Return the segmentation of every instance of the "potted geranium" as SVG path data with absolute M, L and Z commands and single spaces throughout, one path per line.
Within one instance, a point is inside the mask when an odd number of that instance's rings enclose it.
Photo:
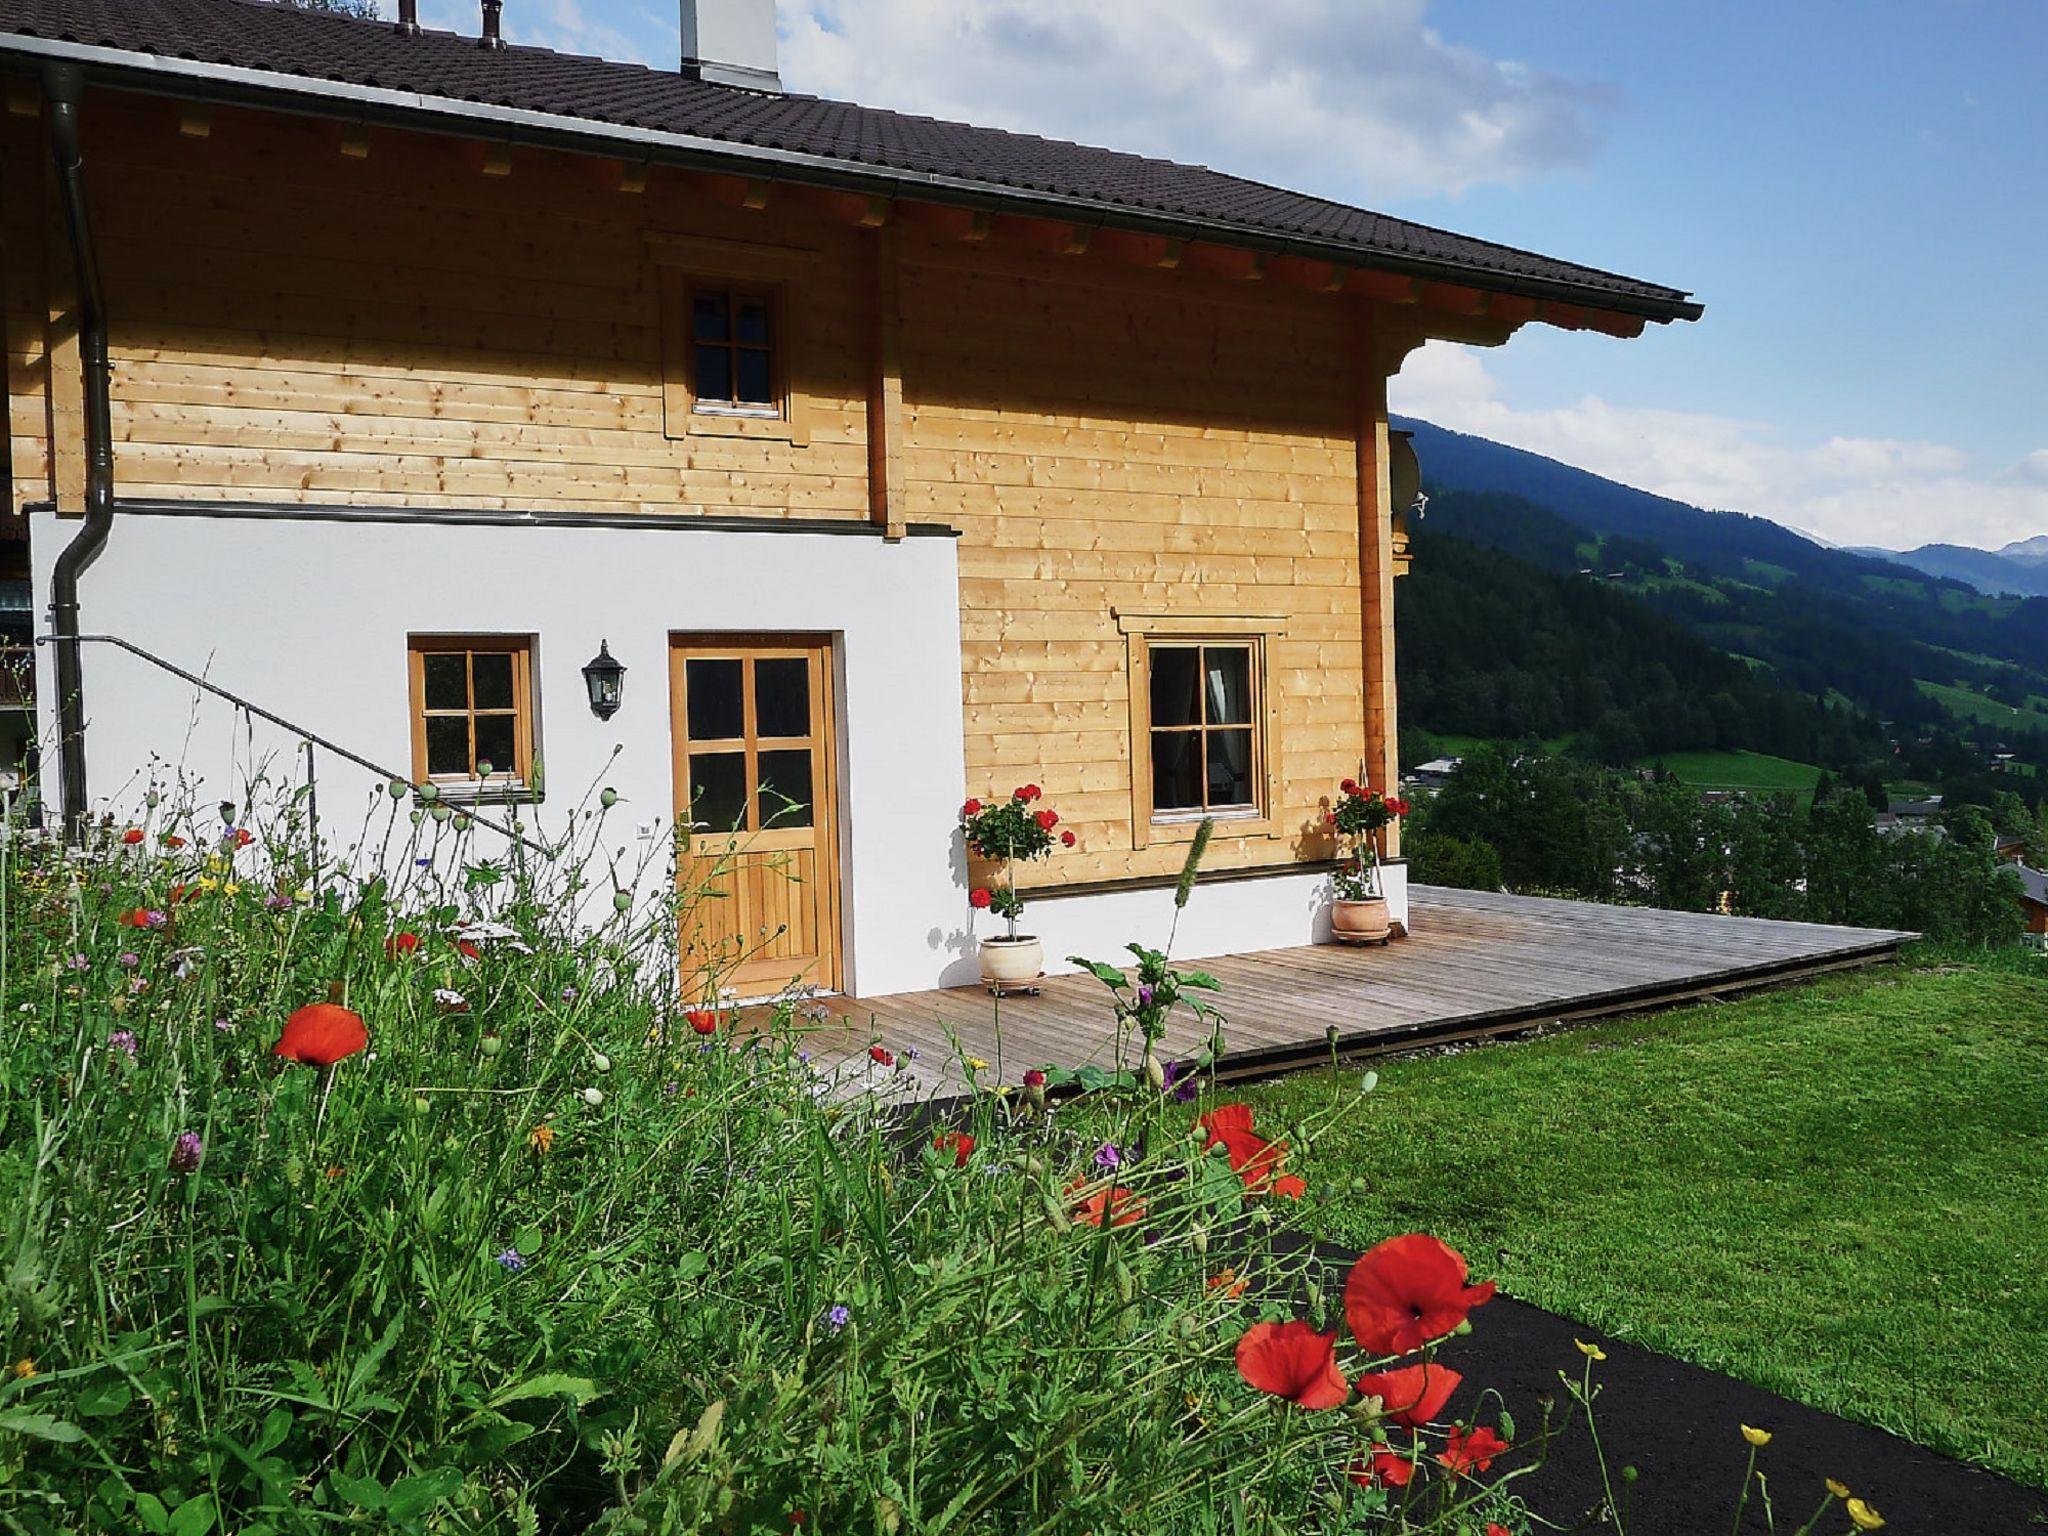
M 1043 793 L 1036 784 L 1026 784 L 1002 800 L 969 799 L 961 808 L 960 823 L 970 852 L 1002 866 L 1002 883 L 994 888 L 976 887 L 969 896 L 973 908 L 992 911 L 1006 920 L 1006 934 L 983 938 L 979 949 L 983 981 L 996 994 L 1029 988 L 1043 973 L 1043 949 L 1038 937 L 1017 932 L 1024 903 L 1015 883 L 1018 864 L 1049 856 L 1056 846 L 1074 846 L 1074 833 L 1060 830 L 1058 813 L 1039 804 Z
M 1408 803 L 1402 798 L 1389 798 L 1346 778 L 1327 819 L 1339 841 L 1342 861 L 1333 881 L 1332 929 L 1340 943 L 1386 943 L 1391 935 L 1391 919 L 1382 881 L 1379 853 L 1379 833 L 1408 812 Z

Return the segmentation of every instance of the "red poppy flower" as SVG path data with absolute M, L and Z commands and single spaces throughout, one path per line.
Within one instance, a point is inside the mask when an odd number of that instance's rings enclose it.
M 1279 1197 L 1292 1200 L 1299 1200 L 1305 1195 L 1306 1187 L 1305 1180 L 1298 1176 L 1290 1174 L 1274 1179 L 1270 1192 Z
M 988 909 L 992 904 L 993 897 L 990 889 L 977 887 L 970 892 L 969 898 L 970 906 L 979 910 Z
M 1026 1088 L 1043 1088 L 1047 1081 L 1046 1074 L 1040 1069 L 1028 1069 L 1023 1076 L 1023 1083 Z
M 1323 1334 L 1302 1320 L 1281 1323 L 1259 1323 L 1251 1326 L 1236 1345 L 1235 1359 L 1242 1378 L 1255 1389 L 1288 1399 L 1304 1409 L 1320 1410 L 1338 1407 L 1349 1397 L 1349 1386 L 1334 1357 L 1335 1333 Z
M 1420 1429 L 1437 1418 L 1463 1379 L 1460 1373 L 1439 1365 L 1423 1364 L 1361 1376 L 1356 1384 L 1360 1394 L 1382 1398 L 1384 1417 L 1390 1422 L 1412 1429 Z
M 1077 841 L 1076 835 L 1072 830 L 1062 831 L 1061 840 L 1064 846 L 1071 848 L 1075 846 Z
M 1412 1481 L 1416 1468 L 1415 1460 L 1389 1447 L 1375 1448 L 1369 1459 L 1362 1457 L 1356 1458 L 1348 1469 L 1348 1475 L 1353 1482 L 1364 1487 L 1405 1487 Z
M 461 938 L 456 940 L 456 948 L 463 957 L 470 960 L 476 960 L 480 958 L 480 949 L 472 940 Z
M 1034 819 L 1039 827 L 1043 830 L 1050 831 L 1057 825 L 1059 818 L 1056 812 L 1046 809 L 1035 813 Z
M 148 911 L 144 908 L 138 908 L 120 913 L 116 920 L 117 924 L 121 926 L 138 929 L 147 927 Z
M 1513 1532 L 1507 1527 L 1497 1522 L 1489 1522 L 1485 1528 L 1484 1536 L 1514 1536 Z
M 694 1031 L 700 1035 L 709 1035 L 715 1032 L 717 1027 L 717 1016 L 714 1011 L 705 1009 L 691 1009 L 686 1014 L 686 1018 Z
M 233 843 L 236 848 L 246 847 L 255 841 L 254 835 L 247 828 L 237 828 L 234 834 Z
M 872 1060 L 886 1067 L 893 1067 L 896 1062 L 895 1056 L 883 1046 L 877 1044 L 870 1047 L 869 1054 Z
M 1471 1310 L 1494 1296 L 1493 1282 L 1468 1287 L 1465 1258 L 1435 1237 L 1410 1233 L 1382 1242 L 1355 1262 L 1345 1285 L 1345 1313 L 1359 1344 L 1374 1355 L 1404 1354 L 1455 1330 Z
M 982 802 L 977 798 L 969 798 L 963 805 L 961 813 L 964 818 L 971 818 L 979 814 L 983 808 Z
M 1454 1428 L 1449 1433 L 1445 1449 L 1437 1458 L 1449 1471 L 1453 1478 L 1475 1470 L 1481 1472 L 1489 1470 L 1494 1459 L 1509 1449 L 1509 1443 L 1489 1427 L 1481 1426 L 1468 1433 Z
M 1219 1106 L 1201 1115 L 1198 1122 L 1207 1134 L 1205 1149 L 1212 1147 L 1227 1133 L 1251 1133 L 1254 1124 L 1252 1108 L 1243 1102 Z
M 950 1151 L 954 1154 L 956 1168 L 965 1168 L 976 1145 L 976 1139 L 971 1135 L 955 1131 L 934 1137 L 933 1148 L 942 1153 Z
M 1142 1219 L 1146 1209 L 1134 1191 L 1121 1186 L 1099 1191 L 1079 1203 L 1073 1211 L 1073 1219 L 1081 1224 L 1098 1227 L 1103 1226 L 1106 1215 L 1111 1227 L 1126 1227 Z M 1072 1194 L 1085 1186 L 1086 1179 L 1076 1178 L 1068 1187 L 1068 1193 Z
M 163 844 L 169 848 L 174 850 L 186 847 L 186 839 L 179 835 L 166 833 L 162 839 Z
M 273 1054 L 302 1064 L 328 1067 L 365 1049 L 369 1039 L 363 1019 L 353 1011 L 333 1003 L 316 1003 L 296 1010 L 288 1019 L 280 1039 L 273 1048 Z
M 388 938 L 386 944 L 387 955 L 393 958 L 399 958 L 412 955 L 419 948 L 421 941 L 418 935 L 409 931 L 403 931 Z
M 1228 1132 L 1215 1140 L 1225 1148 L 1230 1166 L 1240 1177 L 1249 1193 L 1263 1193 L 1268 1191 L 1274 1180 L 1280 1176 L 1287 1149 L 1286 1142 L 1274 1143 L 1250 1132 Z
M 142 829 L 130 827 L 122 835 L 122 842 L 127 845 L 139 845 L 144 841 L 145 835 Z
M 196 899 L 202 892 L 195 884 L 177 883 L 171 886 L 167 894 L 168 902 L 174 905 L 187 900 Z

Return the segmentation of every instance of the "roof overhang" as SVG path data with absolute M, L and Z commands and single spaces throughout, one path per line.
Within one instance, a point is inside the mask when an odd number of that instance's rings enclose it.
M 1634 335 L 1645 321 L 1697 320 L 1705 307 L 1689 299 L 1627 294 L 1470 265 L 1385 253 L 1218 220 L 1180 216 L 1022 187 L 1004 186 L 720 139 L 479 102 L 9 32 L 0 34 L 0 69 L 18 75 L 55 63 L 77 68 L 92 85 L 195 102 L 269 109 L 358 125 L 443 134 L 793 184 L 868 197 L 919 202 L 983 213 L 1004 213 L 1169 240 L 1196 241 L 1327 265 L 1337 271 L 1390 277 L 1521 302 L 1496 317 L 1517 324 L 1528 319 Z

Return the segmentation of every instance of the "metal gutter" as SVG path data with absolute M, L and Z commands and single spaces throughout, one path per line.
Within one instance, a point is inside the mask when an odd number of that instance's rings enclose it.
M 78 576 L 107 543 L 114 515 L 114 475 L 109 396 L 109 362 L 104 297 L 86 209 L 78 116 L 85 83 L 75 65 L 47 65 L 42 79 L 49 110 L 49 135 L 65 222 L 76 271 L 77 297 L 75 315 L 81 358 L 86 454 L 85 516 L 81 527 L 54 562 L 51 587 L 51 618 L 54 641 L 63 813 L 67 837 L 74 843 L 81 841 L 88 810 L 85 734 L 86 725 L 79 644 Z
M 1492 269 L 1370 250 L 1354 245 L 1218 220 L 1177 215 L 1020 187 L 999 187 L 966 178 L 851 162 L 827 156 L 492 104 L 11 33 L 0 35 L 0 55 L 75 63 L 106 87 L 229 105 L 248 105 L 413 131 L 444 131 L 578 153 L 597 153 L 708 170 L 790 180 L 828 189 L 936 202 L 983 211 L 1022 212 L 1084 225 L 1184 239 L 1211 240 L 1275 254 L 1320 260 L 1661 321 L 1700 319 L 1705 307 L 1674 292 L 1671 298 L 1625 293 Z

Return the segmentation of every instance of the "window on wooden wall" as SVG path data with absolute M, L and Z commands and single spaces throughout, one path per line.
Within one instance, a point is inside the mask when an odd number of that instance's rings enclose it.
M 531 636 L 413 636 L 409 644 L 414 779 L 462 792 L 486 793 L 517 790 L 531 784 L 535 746 L 535 713 Z
M 779 439 L 801 447 L 809 442 L 809 406 L 798 367 L 795 289 L 806 269 L 807 254 L 714 240 L 677 237 L 656 243 L 661 312 L 664 431 L 671 438 L 705 435 Z
M 1207 816 L 1234 823 L 1239 833 L 1270 830 L 1278 746 L 1268 667 L 1269 639 L 1278 632 L 1276 621 L 1252 618 L 1212 619 L 1206 633 L 1191 619 L 1118 615 L 1129 642 L 1133 757 L 1132 772 L 1134 842 L 1138 845 L 1182 834 Z
M 778 297 L 770 290 L 700 280 L 691 284 L 688 295 L 689 365 L 692 407 L 695 412 L 774 419 L 783 416 L 786 395 L 781 381 L 785 366 L 779 351 Z

